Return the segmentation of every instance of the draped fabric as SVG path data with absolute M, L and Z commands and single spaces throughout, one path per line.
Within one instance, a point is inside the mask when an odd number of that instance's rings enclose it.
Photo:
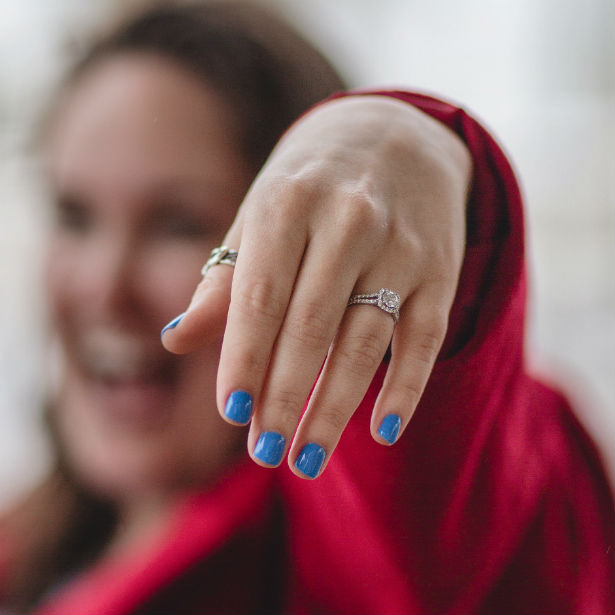
M 427 96 L 402 92 L 364 92 L 391 96 L 412 104 L 450 127 L 465 141 L 473 157 L 474 171 L 468 210 L 466 254 L 445 345 L 413 419 L 398 443 L 389 449 L 373 442 L 369 429 L 369 416 L 387 367 L 383 364 L 321 478 L 311 482 L 298 479 L 285 467 L 268 471 L 245 459 L 229 470 L 212 490 L 187 495 L 157 539 L 114 559 L 102 560 L 53 593 L 36 612 L 50 614 L 122 615 L 132 613 L 256 613 L 501 614 L 543 613 L 601 615 L 614 612 L 613 500 L 597 453 L 561 394 L 532 378 L 524 365 L 524 320 L 526 296 L 522 202 L 518 186 L 506 156 L 485 129 L 462 109 Z

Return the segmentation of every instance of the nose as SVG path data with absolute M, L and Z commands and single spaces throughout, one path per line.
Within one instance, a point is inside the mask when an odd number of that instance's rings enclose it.
M 78 268 L 83 272 L 80 276 L 80 283 L 83 296 L 89 309 L 98 314 L 104 314 L 115 318 L 133 316 L 138 304 L 136 293 L 137 283 L 136 276 L 137 246 L 135 241 L 126 229 L 116 229 L 102 234 L 91 245 L 87 253 L 83 255 L 83 261 Z

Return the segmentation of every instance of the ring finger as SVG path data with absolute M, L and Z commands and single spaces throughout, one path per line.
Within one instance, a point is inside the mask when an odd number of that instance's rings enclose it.
M 395 320 L 391 314 L 373 305 L 351 305 L 345 312 L 338 332 L 330 349 L 329 354 L 296 434 L 289 456 L 289 465 L 296 474 L 304 478 L 314 478 L 322 472 L 346 425 L 364 396 L 386 352 L 394 330 Z M 373 289 L 374 285 L 361 284 L 360 288 Z

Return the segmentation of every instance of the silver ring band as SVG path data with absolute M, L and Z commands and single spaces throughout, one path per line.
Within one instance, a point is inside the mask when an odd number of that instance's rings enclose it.
M 401 303 L 400 295 L 395 291 L 390 289 L 382 288 L 375 293 L 363 294 L 354 294 L 349 298 L 347 306 L 359 304 L 366 304 L 375 306 L 391 315 L 396 324 L 399 318 L 399 310 Z
M 226 246 L 220 246 L 213 249 L 208 260 L 201 269 L 201 273 L 204 277 L 209 270 L 213 265 L 223 264 L 235 266 L 238 254 L 238 250 L 231 249 Z

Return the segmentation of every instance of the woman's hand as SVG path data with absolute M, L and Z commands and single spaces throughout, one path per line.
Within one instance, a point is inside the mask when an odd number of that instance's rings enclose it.
M 289 446 L 290 467 L 298 476 L 314 478 L 322 471 L 345 427 L 365 393 L 392 340 L 392 358 L 371 419 L 372 436 L 381 444 L 392 444 L 407 425 L 420 398 L 445 335 L 463 257 L 465 237 L 465 204 L 471 170 L 470 156 L 461 141 L 447 128 L 406 103 L 379 96 L 356 96 L 328 102 L 309 112 L 286 133 L 254 182 L 223 244 L 239 250 L 236 266 L 213 266 L 198 286 L 184 318 L 164 333 L 163 344 L 172 352 L 185 353 L 205 345 L 224 332 L 217 383 L 217 403 L 224 419 L 244 425 L 251 418 L 248 449 L 255 462 L 269 467 L 280 464 Z M 383 287 L 397 291 L 402 302 L 398 324 L 391 315 L 372 305 L 347 305 L 351 294 L 376 292 Z M 316 381 L 305 415 L 299 421 L 305 401 Z

